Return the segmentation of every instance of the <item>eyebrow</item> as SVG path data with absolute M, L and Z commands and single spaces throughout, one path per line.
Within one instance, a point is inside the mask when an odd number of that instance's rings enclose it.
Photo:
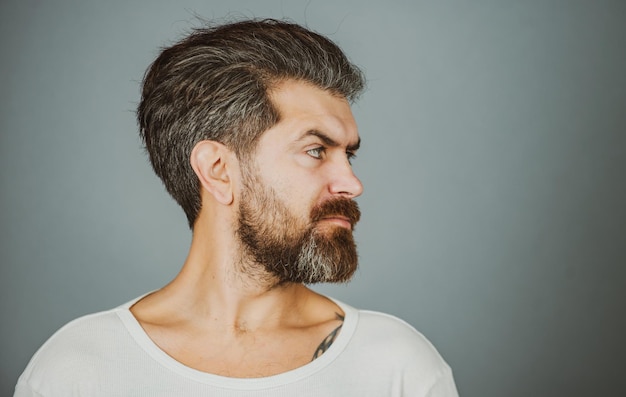
M 304 134 L 302 138 L 309 136 L 313 136 L 317 137 L 326 145 L 330 147 L 337 147 L 341 145 L 326 134 L 322 132 L 315 130 L 309 130 Z M 354 151 L 358 150 L 361 142 L 361 138 L 359 137 L 357 142 L 348 145 L 346 150 Z

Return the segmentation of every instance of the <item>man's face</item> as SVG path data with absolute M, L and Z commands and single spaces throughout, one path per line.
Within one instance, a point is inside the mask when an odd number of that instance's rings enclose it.
M 353 199 L 362 193 L 362 185 L 353 173 L 349 161 L 358 147 L 359 139 L 355 122 L 347 102 L 326 92 L 303 83 L 287 81 L 272 93 L 272 99 L 281 115 L 281 121 L 263 134 L 251 159 L 243 164 L 243 185 L 239 209 L 238 233 L 245 252 L 251 260 L 261 265 L 280 282 L 340 282 L 349 280 L 357 266 L 357 255 L 352 230 L 361 215 Z

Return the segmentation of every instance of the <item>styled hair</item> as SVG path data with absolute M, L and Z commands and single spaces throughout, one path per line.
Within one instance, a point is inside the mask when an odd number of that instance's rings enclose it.
M 172 46 L 163 50 L 146 72 L 142 85 L 142 95 L 137 114 L 141 137 L 154 170 L 170 194 L 183 209 L 192 229 L 201 207 L 199 181 L 190 164 L 190 155 L 195 145 L 202 140 L 212 140 L 224 144 L 241 159 L 252 152 L 259 137 L 279 121 L 280 115 L 270 99 L 270 91 L 280 82 L 291 79 L 305 82 L 353 102 L 363 90 L 365 82 L 362 72 L 350 62 L 338 46 L 327 38 L 294 23 L 266 19 L 241 21 L 219 26 L 196 29 L 188 36 Z

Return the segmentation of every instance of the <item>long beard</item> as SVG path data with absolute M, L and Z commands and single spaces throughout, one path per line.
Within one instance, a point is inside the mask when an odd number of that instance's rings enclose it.
M 263 268 L 267 281 L 273 280 L 275 285 L 290 282 L 310 284 L 325 282 L 348 282 L 358 267 L 358 256 L 352 230 L 336 226 L 321 228 L 316 227 L 317 222 L 326 217 L 336 215 L 346 217 L 354 228 L 360 217 L 360 212 L 356 203 L 350 199 L 342 198 L 331 199 L 313 208 L 308 222 L 293 215 L 272 189 L 264 186 L 255 177 L 248 185 L 243 195 L 239 209 L 238 234 L 244 251 L 243 262 L 251 262 Z M 247 273 L 255 273 L 248 265 Z M 263 273 L 255 275 L 263 278 Z

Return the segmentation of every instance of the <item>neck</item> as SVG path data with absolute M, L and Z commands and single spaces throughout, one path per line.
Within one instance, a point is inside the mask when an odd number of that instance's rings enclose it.
M 235 330 L 253 330 L 260 327 L 278 326 L 286 322 L 295 323 L 299 322 L 298 315 L 314 293 L 301 284 L 288 283 L 278 284 L 276 277 L 269 274 L 259 265 L 241 255 L 241 244 L 232 230 L 224 230 L 225 226 L 209 228 L 200 225 L 228 225 L 232 223 L 224 221 L 218 222 L 199 222 L 194 231 L 192 242 L 188 256 L 179 274 L 165 287 L 144 300 L 143 307 L 153 307 L 152 313 L 166 313 L 175 321 L 192 321 L 199 327 L 209 326 Z M 142 306 L 137 305 L 137 313 Z

